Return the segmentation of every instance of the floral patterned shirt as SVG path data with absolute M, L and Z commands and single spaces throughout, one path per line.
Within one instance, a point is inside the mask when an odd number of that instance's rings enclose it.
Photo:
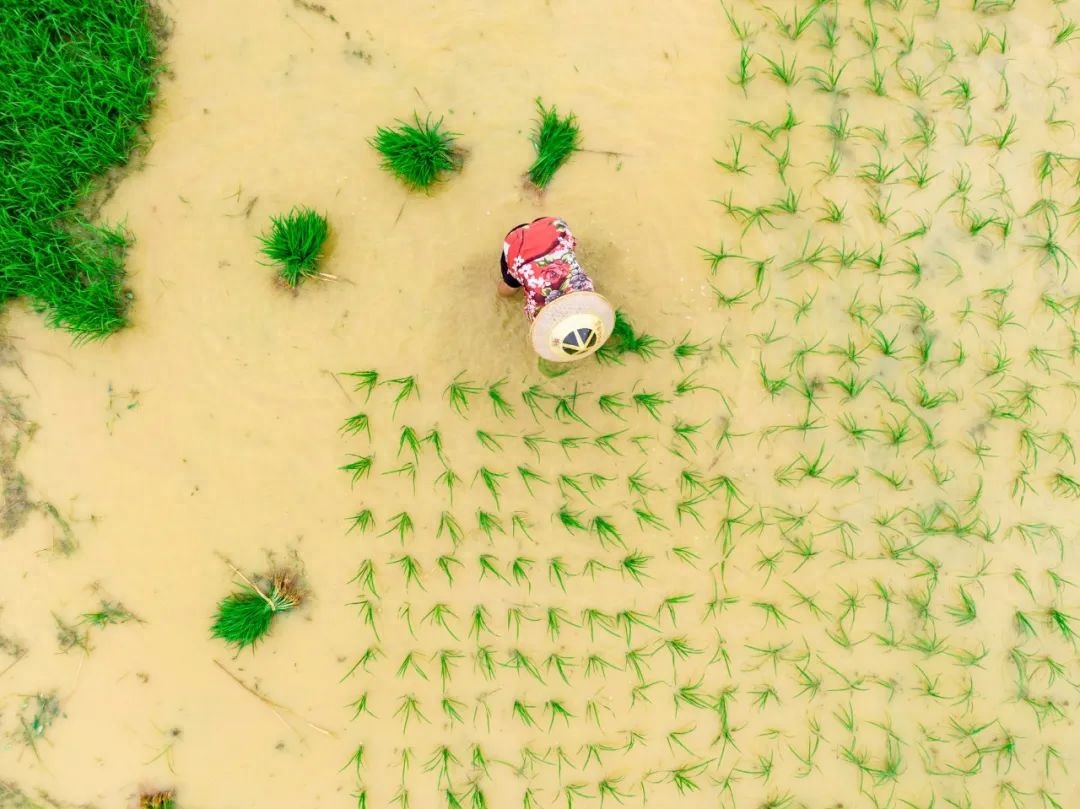
M 503 255 L 507 274 L 524 288 L 524 308 L 530 322 L 544 305 L 572 291 L 594 291 L 592 282 L 579 265 L 574 252 L 576 241 L 568 226 L 563 220 L 553 217 L 544 217 L 514 229 L 507 234 L 503 247 Z

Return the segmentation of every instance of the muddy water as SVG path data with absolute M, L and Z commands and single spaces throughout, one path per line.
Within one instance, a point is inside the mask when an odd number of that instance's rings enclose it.
M 814 93 L 809 74 L 790 90 L 769 77 L 762 57 L 798 52 L 801 66 L 828 64 L 817 24 L 794 45 L 756 3 L 728 4 L 756 31 L 747 96 L 732 81 L 740 49 L 718 4 L 328 4 L 324 12 L 286 3 L 184 1 L 165 8 L 176 24 L 146 168 L 128 178 L 102 213 L 137 234 L 129 259 L 135 327 L 102 344 L 74 348 L 23 310 L 6 317 L 19 360 L 2 374 L 37 429 L 17 458 L 33 499 L 52 503 L 79 545 L 60 553 L 58 521 L 39 509 L 2 546 L 1 777 L 61 802 L 122 806 L 146 786 L 176 786 L 183 806 L 351 806 L 364 789 L 370 805 L 445 806 L 447 782 L 425 764 L 446 744 L 451 791 L 476 805 L 518 806 L 529 788 L 542 806 L 603 803 L 756 806 L 958 805 L 1041 804 L 1040 789 L 1064 803 L 1076 793 L 1075 648 L 1045 622 L 1049 606 L 1077 615 L 1076 577 L 1077 502 L 1050 485 L 1055 471 L 1080 476 L 1060 432 L 1077 441 L 1075 310 L 1053 317 L 1039 296 L 1068 301 L 1078 287 L 1025 246 L 1041 220 L 1022 216 L 1042 196 L 1072 206 L 1073 162 L 1040 186 L 1031 169 L 1039 150 L 1069 152 L 1073 130 L 1043 121 L 1075 118 L 1076 45 L 1048 46 L 1048 29 L 1077 5 L 1041 3 L 1007 15 L 974 14 L 965 3 L 878 9 L 882 70 L 897 58 L 905 21 L 917 38 L 902 66 L 938 79 L 920 100 L 888 73 L 889 99 L 871 93 L 862 3 L 840 3 L 847 96 Z M 597 282 L 644 332 L 708 342 L 708 352 L 677 363 L 670 352 L 546 380 L 526 351 L 524 317 L 491 294 L 501 236 L 511 225 L 553 211 L 570 221 Z M 235 579 L 227 561 L 250 573 L 281 561 L 302 567 L 311 597 L 256 650 L 236 657 L 207 635 L 212 609 Z M 469 152 L 465 172 L 429 196 L 408 193 L 380 170 L 365 137 L 413 111 L 443 115 Z M 297 203 L 327 211 L 334 233 L 324 281 L 287 294 L 258 263 L 255 238 L 270 217 Z M 522 187 L 535 96 L 577 113 L 589 151 L 574 156 L 540 202 Z M 460 484 L 450 499 L 433 446 L 421 448 L 415 481 L 391 472 L 412 458 L 398 447 L 401 427 L 439 431 Z M 465 417 L 451 410 L 442 390 L 459 370 L 483 388 L 501 378 L 515 415 L 498 420 L 482 390 Z M 139 620 L 89 631 L 85 650 L 56 636 L 103 600 L 122 602 Z M 418 378 L 421 396 L 393 407 L 394 385 L 379 385 L 369 400 L 338 372 L 369 368 Z M 736 120 L 781 122 L 790 103 L 797 114 L 785 183 L 762 145 L 781 155 L 788 135 L 769 141 Z M 19 735 L 30 695 L 55 693 L 61 713 L 30 748 Z M 750 208 L 773 204 L 790 187 L 801 192 L 800 213 L 749 225 L 714 200 Z M 585 424 L 556 417 L 552 398 L 534 420 L 519 393 L 534 383 L 575 400 Z M 820 240 L 828 249 L 888 250 L 888 264 L 798 263 Z M 564 502 L 584 520 L 607 515 L 627 548 L 553 521 Z M 599 394 L 662 393 L 657 419 L 632 404 L 616 417 L 598 408 Z M 840 145 L 836 177 L 822 176 L 833 140 L 821 126 L 846 113 L 857 133 Z M 937 122 L 937 139 L 924 155 L 912 140 L 912 107 Z M 353 487 L 338 466 L 372 451 L 375 474 Z M 901 167 L 883 188 L 857 177 L 877 156 Z M 975 90 L 969 117 L 944 94 L 957 74 Z M 971 53 L 981 30 L 1008 33 L 1007 53 Z M 341 436 L 339 424 L 358 410 L 371 414 L 373 436 Z M 678 479 L 684 469 L 735 482 L 733 495 Z M 589 629 L 581 610 L 638 615 L 644 626 L 600 622 Z M 731 137 L 741 138 L 750 175 L 724 173 Z M 924 188 L 898 181 L 923 156 L 937 177 Z M 454 514 L 466 534 L 459 549 L 437 531 L 442 512 Z M 850 402 L 831 380 L 854 371 L 869 387 Z M 1017 141 L 1000 151 L 984 143 L 1016 114 Z M 615 567 L 633 550 L 650 558 L 640 581 Z M 498 504 L 474 476 L 482 466 L 503 474 Z M 350 580 L 365 559 L 378 571 L 377 595 Z M 711 275 L 698 247 L 740 252 Z M 370 506 L 376 530 L 346 533 L 348 516 Z M 967 206 L 948 198 L 963 165 L 972 173 Z M 845 225 L 816 222 L 827 199 L 847 208 Z M 548 479 L 531 497 L 515 470 L 526 464 Z M 919 407 L 914 379 L 946 397 L 938 407 Z M 1038 636 L 1026 642 L 1013 625 L 1017 608 L 1030 614 Z M 969 211 L 1012 220 L 971 234 Z M 475 521 L 481 508 L 502 520 L 489 542 Z M 399 541 L 391 518 L 408 511 L 417 530 Z M 666 528 L 639 523 L 630 509 L 645 502 Z M 656 488 L 637 497 L 626 482 L 639 469 Z M 872 431 L 856 441 L 838 426 L 848 416 Z M 1026 426 L 1040 437 L 1034 463 L 1018 436 Z M 444 554 L 461 561 L 452 585 L 437 564 Z M 477 605 L 489 616 L 490 631 L 468 632 Z M 874 347 L 875 330 L 897 341 L 896 357 Z M 865 348 L 856 364 L 841 359 L 848 338 Z M 421 565 L 419 583 L 403 577 L 405 554 Z M 443 696 L 460 703 L 460 724 L 439 709 Z M 691 370 L 705 389 L 672 393 Z M 926 366 L 916 360 L 921 336 L 935 338 Z M 581 443 L 525 445 L 529 433 Z M 1011 649 L 1030 655 L 1021 687 Z M 564 723 L 544 708 L 553 699 L 574 715 Z M 367 751 L 360 774 L 347 762 L 359 743 Z M 496 668 L 487 676 L 477 650 L 490 646 Z M 562 587 L 550 571 L 555 557 L 571 572 Z M 475 430 L 492 432 L 502 448 L 485 450 Z M 549 662 L 555 653 L 571 665 L 564 682 Z M 379 636 L 357 612 L 370 600 Z M 791 382 L 768 395 L 761 374 Z M 962 594 L 974 599 L 978 617 L 964 619 Z M 550 607 L 567 620 L 557 634 L 549 629 Z M 368 648 L 384 655 L 348 673 Z M 446 628 L 429 618 L 437 604 L 447 607 Z M 694 779 L 680 797 L 672 772 Z M 929 618 L 914 606 L 930 586 Z M 935 313 L 920 327 L 916 300 Z M 999 348 L 1011 365 L 991 375 Z M 555 478 L 578 474 L 583 493 Z M 681 440 L 677 423 L 703 425 Z M 896 212 L 877 222 L 873 202 Z M 969 740 L 955 728 L 987 726 Z M 609 453 L 593 441 L 614 432 Z M 493 763 L 476 766 L 473 744 Z M 625 661 L 637 649 L 643 674 Z

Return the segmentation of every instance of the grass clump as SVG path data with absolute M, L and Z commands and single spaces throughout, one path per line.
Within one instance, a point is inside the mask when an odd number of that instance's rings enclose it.
M 93 224 L 90 197 L 93 192 L 109 193 L 108 183 L 94 183 L 110 169 L 126 163 L 138 139 L 156 91 L 161 24 L 143 0 L 30 0 L 0 5 L 0 187 L 0 302 L 23 296 L 52 326 L 67 329 L 79 340 L 101 338 L 124 326 L 130 295 L 123 287 L 123 259 L 129 239 L 123 228 Z
M 537 123 L 532 139 L 537 155 L 528 172 L 529 179 L 537 188 L 542 189 L 548 185 L 556 171 L 565 163 L 574 152 L 580 150 L 580 133 L 574 114 L 560 118 L 555 107 L 545 108 L 541 100 L 537 98 L 536 103 L 540 117 Z
M 432 123 L 429 117 L 422 121 L 414 112 L 414 125 L 401 122 L 398 128 L 378 127 L 375 137 L 368 141 L 382 156 L 382 167 L 396 176 L 409 187 L 426 191 L 439 180 L 444 172 L 459 170 L 462 162 L 461 152 L 453 145 L 457 134 L 442 129 L 442 118 Z
M 269 234 L 259 237 L 262 244 L 262 253 L 277 265 L 280 278 L 291 288 L 295 288 L 306 278 L 318 275 L 318 263 L 329 232 L 327 219 L 310 208 L 295 208 L 283 217 L 271 217 L 271 228 Z
M 211 631 L 212 636 L 222 639 L 239 650 L 255 645 L 270 630 L 274 616 L 289 611 L 300 604 L 302 597 L 296 575 L 288 571 L 279 571 L 272 574 L 261 587 L 245 580 L 245 586 L 241 591 L 232 593 L 220 601 Z

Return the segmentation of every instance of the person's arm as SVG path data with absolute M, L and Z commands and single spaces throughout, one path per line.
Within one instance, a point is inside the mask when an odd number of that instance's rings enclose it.
M 501 275 L 497 288 L 497 293 L 500 297 L 507 298 L 514 296 L 516 292 L 520 289 L 521 285 L 509 272 L 504 251 L 500 257 Z

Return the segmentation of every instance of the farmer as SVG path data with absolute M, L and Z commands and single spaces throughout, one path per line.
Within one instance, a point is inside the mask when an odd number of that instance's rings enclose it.
M 574 250 L 576 241 L 567 224 L 558 217 L 541 217 L 530 223 L 516 226 L 505 237 L 501 259 L 501 280 L 498 286 L 498 295 L 511 298 L 520 289 L 524 289 L 524 310 L 532 325 L 532 346 L 543 359 L 556 362 L 570 362 L 587 356 L 599 349 L 610 335 L 614 320 L 614 310 L 604 298 L 593 291 L 593 283 L 578 263 Z

